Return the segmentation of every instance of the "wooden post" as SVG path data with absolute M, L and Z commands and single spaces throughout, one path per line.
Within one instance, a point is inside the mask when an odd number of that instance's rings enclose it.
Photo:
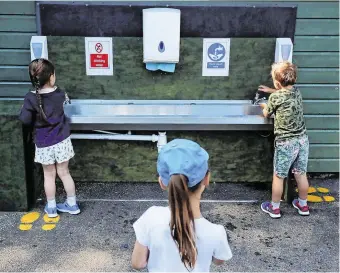
M 296 183 L 295 182 L 294 176 L 291 171 L 292 171 L 290 168 L 288 175 L 284 181 L 284 187 L 282 199 L 286 201 L 286 202 L 290 204 L 294 200 L 295 194 L 295 187 L 294 187 Z

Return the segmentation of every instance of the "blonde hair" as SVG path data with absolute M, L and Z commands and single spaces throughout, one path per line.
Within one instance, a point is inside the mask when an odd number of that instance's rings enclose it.
M 287 61 L 283 61 L 285 62 L 275 63 L 272 66 L 272 68 L 271 73 L 273 81 L 276 81 L 280 83 L 282 87 L 284 87 L 295 84 L 297 79 L 297 66 Z

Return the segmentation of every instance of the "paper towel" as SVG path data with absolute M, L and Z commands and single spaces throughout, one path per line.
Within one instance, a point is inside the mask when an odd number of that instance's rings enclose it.
M 161 70 L 167 72 L 174 73 L 175 69 L 175 63 L 146 63 L 146 69 L 152 71 Z

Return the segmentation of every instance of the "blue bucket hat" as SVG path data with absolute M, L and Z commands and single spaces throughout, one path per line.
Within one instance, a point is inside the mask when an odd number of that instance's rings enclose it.
M 209 156 L 207 152 L 201 147 L 196 143 L 192 141 L 183 139 L 175 139 L 164 146 L 161 150 L 158 156 L 157 166 L 157 170 L 160 177 L 164 185 L 168 186 L 170 179 L 171 175 L 178 174 L 185 175 L 188 179 L 188 187 L 192 187 L 196 185 L 201 182 L 206 175 L 208 168 L 208 162 Z

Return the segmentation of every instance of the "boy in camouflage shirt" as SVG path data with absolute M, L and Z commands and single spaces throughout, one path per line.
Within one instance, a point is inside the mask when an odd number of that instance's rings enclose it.
M 260 91 L 271 93 L 267 104 L 261 104 L 264 116 L 269 117 L 275 113 L 274 128 L 275 140 L 274 169 L 272 189 L 272 202 L 268 201 L 261 204 L 261 210 L 268 214 L 273 218 L 281 218 L 280 205 L 280 201 L 283 191 L 283 186 L 284 180 L 287 176 L 291 167 L 298 185 L 299 194 L 299 198 L 293 201 L 293 205 L 298 211 L 299 215 L 309 215 L 309 210 L 307 203 L 308 188 L 309 186 L 306 174 L 307 170 L 309 147 L 309 143 L 304 120 L 303 111 L 302 99 L 300 91 L 295 87 L 297 70 L 294 64 L 287 62 L 283 62 L 272 65 L 272 76 L 275 89 L 264 86 L 259 87 Z

